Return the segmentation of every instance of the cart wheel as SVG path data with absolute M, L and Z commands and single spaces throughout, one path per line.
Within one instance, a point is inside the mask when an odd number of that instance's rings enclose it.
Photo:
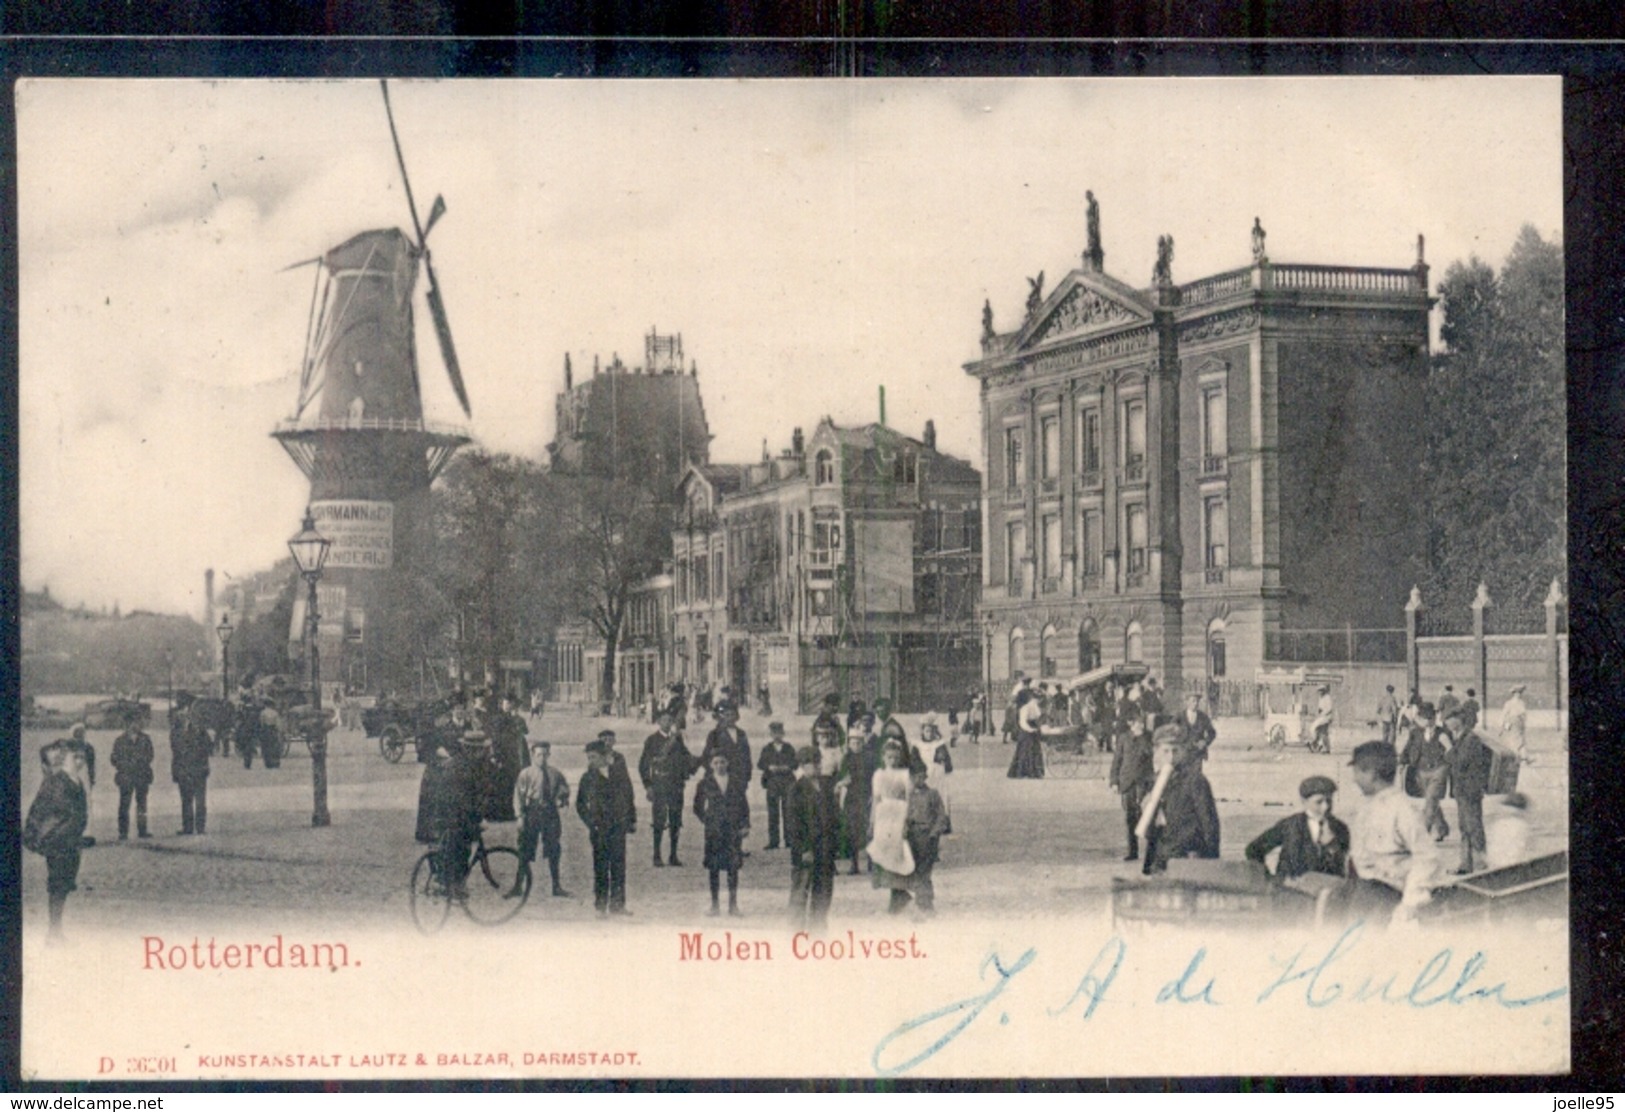
M 392 724 L 384 728 L 379 738 L 380 753 L 386 761 L 393 764 L 399 763 L 404 754 L 406 746 L 406 740 L 400 727 Z
M 1270 748 L 1279 750 L 1284 748 L 1286 740 L 1286 734 L 1283 726 L 1278 724 L 1273 726 L 1268 730 L 1267 738 Z

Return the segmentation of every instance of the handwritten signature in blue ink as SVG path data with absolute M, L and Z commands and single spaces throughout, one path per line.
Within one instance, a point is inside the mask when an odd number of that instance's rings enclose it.
M 1444 1003 L 1455 1005 L 1491 1001 L 1506 1009 L 1524 1008 L 1562 998 L 1568 990 L 1565 985 L 1526 996 L 1511 995 L 1504 979 L 1492 985 L 1474 985 L 1490 961 L 1484 951 L 1476 951 L 1460 964 L 1459 972 L 1448 988 L 1436 987 L 1449 973 L 1456 960 L 1450 947 L 1438 951 L 1425 963 L 1406 989 L 1400 972 L 1366 975 L 1357 986 L 1345 985 L 1334 968 L 1356 947 L 1365 923 L 1356 920 L 1322 956 L 1305 958 L 1305 946 L 1283 962 L 1274 961 L 1281 971 L 1277 979 L 1260 993 L 1256 999 L 1261 1004 L 1278 990 L 1303 982 L 1303 1001 L 1308 1007 L 1323 1008 L 1342 1000 L 1359 1003 L 1375 999 L 1388 1004 L 1404 1004 L 1417 1008 L 1429 1008 Z

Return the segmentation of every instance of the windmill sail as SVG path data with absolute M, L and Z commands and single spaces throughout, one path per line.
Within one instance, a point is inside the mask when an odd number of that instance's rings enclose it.
M 427 233 L 446 210 L 443 198 L 437 195 L 431 210 L 427 227 L 420 221 L 389 99 L 387 80 L 381 80 L 380 84 L 393 144 L 417 241 L 417 251 L 422 257 L 427 278 L 426 294 L 439 346 L 451 385 L 466 416 L 471 416 L 471 408 L 453 343 L 450 328 L 426 243 Z

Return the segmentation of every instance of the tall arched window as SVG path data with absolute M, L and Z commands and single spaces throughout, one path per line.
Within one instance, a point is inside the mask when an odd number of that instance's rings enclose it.
M 1013 679 L 1016 672 L 1024 669 L 1024 631 L 1018 627 L 1012 630 L 1009 637 L 1007 675 Z
M 1080 627 L 1078 637 L 1078 659 L 1080 672 L 1087 672 L 1101 665 L 1101 648 L 1098 627 L 1094 619 L 1084 619 Z
M 1057 635 L 1055 627 L 1051 624 L 1043 628 L 1040 640 L 1040 677 L 1044 679 L 1053 678 L 1058 675 L 1058 667 L 1055 655 Z
M 833 483 L 835 478 L 833 454 L 829 450 L 825 449 L 819 451 L 815 457 L 815 484 L 822 485 Z
M 1143 658 L 1143 631 L 1141 625 L 1138 621 L 1132 621 L 1125 630 L 1125 661 L 1130 662 L 1141 662 Z

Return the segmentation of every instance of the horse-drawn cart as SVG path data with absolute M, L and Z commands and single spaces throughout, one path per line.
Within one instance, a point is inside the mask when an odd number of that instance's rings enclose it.
M 405 701 L 391 698 L 380 700 L 375 706 L 362 710 L 361 722 L 367 736 L 377 738 L 381 756 L 390 763 L 399 763 L 410 745 L 422 760 L 422 747 L 432 736 L 438 721 L 449 713 L 450 701 L 444 698 L 426 701 Z

